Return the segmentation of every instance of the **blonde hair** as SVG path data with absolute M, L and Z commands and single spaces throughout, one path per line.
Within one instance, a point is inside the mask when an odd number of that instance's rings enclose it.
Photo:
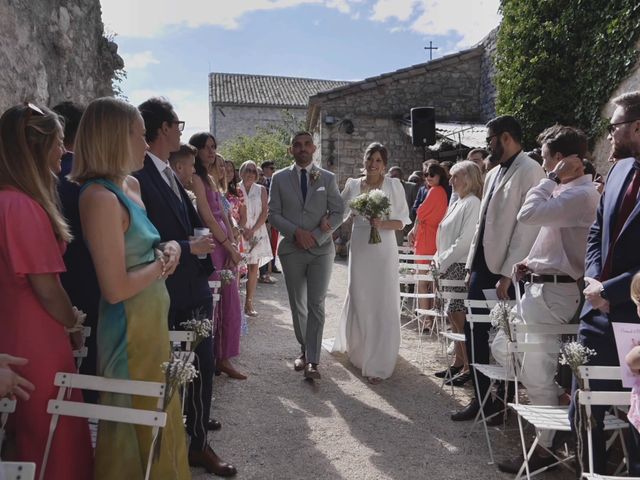
M 256 172 L 256 178 L 257 176 L 258 168 L 256 163 L 251 160 L 249 160 L 242 163 L 239 169 L 239 173 L 242 177 L 242 175 L 247 168 L 247 167 L 252 166 L 255 168 Z
M 57 142 L 61 142 L 63 137 L 63 129 L 57 114 L 48 109 L 29 104 L 13 106 L 0 117 L 0 186 L 11 186 L 23 192 L 37 202 L 45 211 L 50 221 L 54 233 L 58 239 L 69 242 L 72 238 L 69 228 L 60 210 L 57 189 L 57 179 L 49 164 L 49 157 Z
M 133 161 L 130 140 L 130 136 L 133 122 L 141 115 L 135 107 L 121 100 L 109 97 L 104 97 L 92 101 L 88 106 L 80 122 L 76 136 L 74 161 L 70 177 L 74 182 L 83 183 L 91 179 L 100 178 L 116 181 L 122 179 L 133 170 Z
M 226 177 L 226 161 L 222 155 L 216 153 L 216 157 L 213 165 L 217 167 L 217 162 L 221 161 L 223 166 L 222 170 L 223 172 L 222 179 L 217 181 L 218 187 L 221 193 L 226 194 L 228 190 L 228 181 Z
M 631 298 L 636 305 L 640 305 L 640 273 L 636 273 L 633 278 L 631 284 L 630 291 L 631 289 Z
M 464 160 L 453 165 L 450 170 L 450 177 L 459 173 L 462 186 L 460 195 L 461 199 L 469 194 L 472 194 L 479 198 L 482 198 L 483 182 L 482 173 L 478 165 L 472 161 Z

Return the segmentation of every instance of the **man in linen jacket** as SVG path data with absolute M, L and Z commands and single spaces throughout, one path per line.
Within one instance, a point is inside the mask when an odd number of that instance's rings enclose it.
M 283 235 L 278 251 L 288 293 L 295 334 L 301 348 L 301 353 L 294 363 L 295 371 L 304 370 L 304 377 L 310 379 L 320 379 L 318 368 L 325 317 L 324 304 L 335 255 L 331 232 L 342 223 L 344 205 L 333 174 L 314 165 L 311 161 L 316 148 L 310 132 L 299 132 L 293 136 L 289 150 L 296 162 L 290 167 L 276 172 L 272 178 L 269 199 L 269 223 Z M 324 233 L 319 224 L 326 215 L 332 230 Z
M 499 163 L 499 168 L 492 169 L 487 175 L 484 187 L 479 219 L 466 264 L 469 282 L 468 299 L 485 300 L 483 289 L 495 289 L 499 299 L 513 298 L 511 276 L 513 265 L 526 257 L 537 235 L 538 228 L 517 222 L 517 215 L 530 188 L 536 185 L 545 176 L 541 166 L 523 152 L 521 147 L 522 129 L 515 117 L 505 115 L 492 119 L 487 125 L 487 144 L 494 163 Z M 490 351 L 488 341 L 490 324 L 481 324 L 474 326 L 473 347 L 476 356 L 472 357 L 472 341 L 469 323 L 465 321 L 465 334 L 468 357 L 478 363 L 488 363 Z M 489 379 L 477 371 L 476 397 L 462 410 L 451 415 L 453 421 L 473 420 L 479 409 L 479 399 L 483 399 L 489 387 Z M 497 407 L 487 400 L 485 415 L 495 413 Z

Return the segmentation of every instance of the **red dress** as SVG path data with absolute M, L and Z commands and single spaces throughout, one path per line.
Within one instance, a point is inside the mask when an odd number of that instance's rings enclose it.
M 55 372 L 76 372 L 71 346 L 63 326 L 46 311 L 37 298 L 29 283 L 28 274 L 57 274 L 65 270 L 62 255 L 65 243 L 57 241 L 48 217 L 40 205 L 27 195 L 14 189 L 5 187 L 0 194 L 0 352 L 29 359 L 27 366 L 11 368 L 36 386 L 28 401 L 18 400 L 15 413 L 10 415 L 8 429 L 16 435 L 16 457 L 7 460 L 34 462 L 37 466 L 36 479 L 40 474 L 40 468 L 48 435 L 51 416 L 46 411 L 48 400 L 56 397 L 57 389 L 53 384 Z M 53 441 L 46 469 L 46 480 L 85 480 L 93 477 L 93 459 L 87 419 L 60 417 Z M 70 396 L 72 400 L 82 402 L 81 392 L 75 389 Z
M 417 224 L 415 235 L 415 242 L 414 246 L 416 255 L 434 255 L 437 249 L 436 244 L 437 229 L 447 211 L 448 203 L 447 193 L 443 187 L 438 185 L 430 188 L 424 201 L 417 210 L 416 219 Z

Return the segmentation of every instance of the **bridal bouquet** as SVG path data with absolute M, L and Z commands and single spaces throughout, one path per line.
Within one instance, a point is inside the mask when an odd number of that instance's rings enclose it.
M 389 214 L 391 204 L 388 196 L 381 190 L 377 189 L 361 194 L 354 198 L 350 203 L 350 207 L 359 214 L 371 220 L 380 218 Z M 371 225 L 369 244 L 374 244 L 381 243 L 381 238 L 378 229 Z

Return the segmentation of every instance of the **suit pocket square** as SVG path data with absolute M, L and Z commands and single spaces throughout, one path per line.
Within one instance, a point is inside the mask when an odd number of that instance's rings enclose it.
M 323 186 L 319 187 L 317 190 L 318 192 L 323 191 L 325 191 L 325 187 Z

